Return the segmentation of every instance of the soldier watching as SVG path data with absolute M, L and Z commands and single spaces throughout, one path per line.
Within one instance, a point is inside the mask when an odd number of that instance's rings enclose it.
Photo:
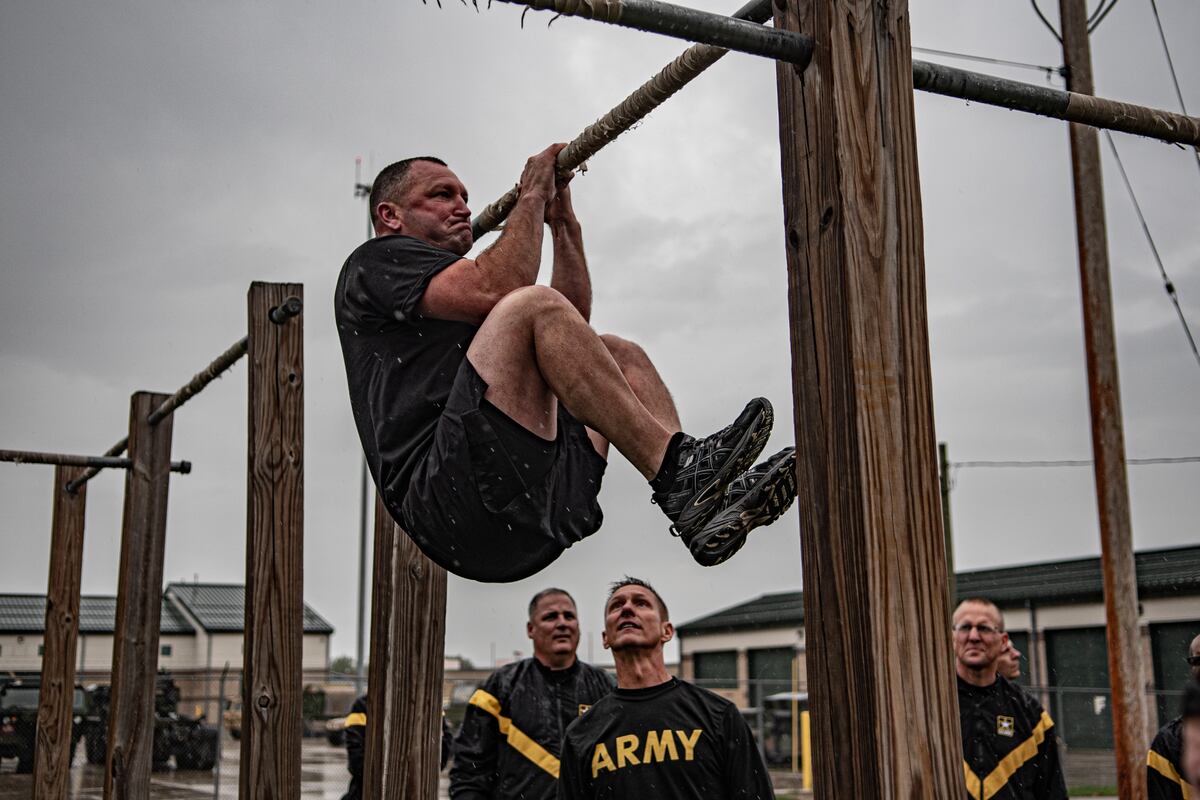
M 534 656 L 498 669 L 471 698 L 454 749 L 454 764 L 450 772 L 450 797 L 454 800 L 499 800 L 504 799 L 549 800 L 555 796 L 560 764 L 561 742 L 566 726 L 612 690 L 614 682 L 610 674 L 576 659 L 579 631 L 575 601 L 565 590 L 553 588 L 537 593 L 530 602 L 526 633 L 533 643 Z
M 1000 657 L 1008 642 L 1001 613 L 995 604 L 985 598 L 970 598 L 959 604 L 952 617 L 965 776 L 969 796 L 973 798 L 1064 800 L 1067 796 L 1052 720 L 1035 699 L 998 673 Z

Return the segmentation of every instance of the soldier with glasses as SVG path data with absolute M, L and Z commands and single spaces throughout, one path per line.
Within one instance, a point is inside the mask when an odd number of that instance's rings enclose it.
M 952 617 L 965 778 L 968 797 L 975 798 L 1058 800 L 1067 796 L 1052 720 L 1036 700 L 998 672 L 1001 654 L 1009 643 L 999 607 L 985 598 L 969 598 L 960 603 Z

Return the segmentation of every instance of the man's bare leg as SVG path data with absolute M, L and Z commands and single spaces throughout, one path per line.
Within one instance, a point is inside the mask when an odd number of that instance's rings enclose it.
M 682 429 L 676 406 L 670 393 L 650 358 L 640 346 L 633 342 L 612 334 L 601 334 L 600 338 L 618 365 L 634 393 L 644 406 L 669 432 L 674 433 Z M 594 448 L 603 457 L 607 458 L 609 441 L 597 431 L 588 427 L 587 432 Z
M 516 422 L 548 440 L 556 436 L 557 399 L 561 400 L 584 425 L 602 434 L 649 480 L 656 476 L 672 436 L 679 428 L 676 413 L 667 416 L 675 424 L 670 430 L 643 404 L 603 340 L 563 295 L 548 287 L 532 286 L 509 293 L 488 315 L 467 352 L 468 359 L 489 387 L 484 397 Z M 649 400 L 663 411 L 661 396 Z

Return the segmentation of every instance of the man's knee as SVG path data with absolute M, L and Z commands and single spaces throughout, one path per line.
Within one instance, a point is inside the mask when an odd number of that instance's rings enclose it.
M 602 341 L 620 367 L 646 365 L 651 363 L 649 358 L 641 346 L 634 342 L 614 334 L 607 333 L 599 335 Z
M 551 287 L 542 285 L 533 285 L 514 290 L 503 297 L 496 305 L 488 316 L 496 315 L 526 317 L 532 319 L 554 311 L 575 310 L 568 299 L 557 290 Z

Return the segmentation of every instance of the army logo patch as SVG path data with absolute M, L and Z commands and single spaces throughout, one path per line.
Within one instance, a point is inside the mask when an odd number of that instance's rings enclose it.
M 578 704 L 578 716 L 581 716 L 588 711 L 592 707 L 591 704 Z
M 997 717 L 997 735 L 1013 738 L 1015 734 L 1014 721 L 1014 717 L 1001 715 Z

